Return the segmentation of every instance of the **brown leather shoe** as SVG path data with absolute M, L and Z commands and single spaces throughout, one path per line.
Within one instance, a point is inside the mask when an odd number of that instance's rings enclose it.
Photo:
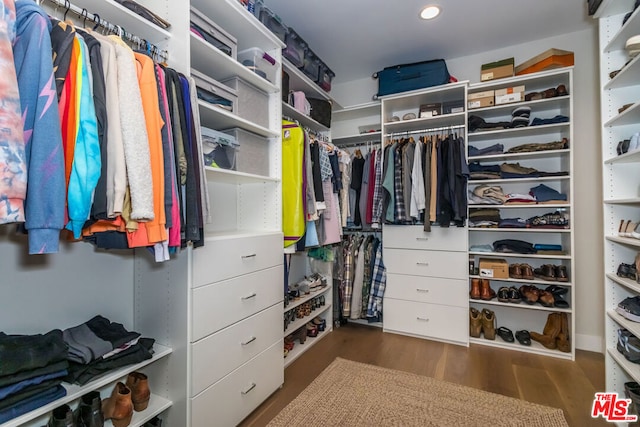
M 530 338 L 540 343 L 545 347 L 549 349 L 557 349 L 557 340 L 558 336 L 561 331 L 561 313 L 554 313 L 549 314 L 542 334 L 535 332 L 530 332 Z
M 555 281 L 556 280 L 555 275 L 555 270 L 554 266 L 549 264 L 545 264 L 538 268 L 534 269 L 534 274 L 535 276 L 545 280 L 551 281 Z
M 137 412 L 143 411 L 147 408 L 150 397 L 150 391 L 148 383 L 148 379 L 145 374 L 138 372 L 133 372 L 128 375 L 126 382 L 126 386 L 131 390 L 131 397 L 134 409 Z
M 538 293 L 538 302 L 542 305 L 546 307 L 553 307 L 555 302 L 555 299 L 552 293 L 548 291 L 544 290 L 539 290 Z
M 528 264 L 520 264 L 521 269 L 522 273 L 522 279 L 528 280 L 532 280 L 534 279 L 534 275 L 532 266 Z
M 480 287 L 480 285 L 481 279 L 476 278 L 472 278 L 471 281 L 470 299 L 480 299 L 481 292 Z
M 568 95 L 568 93 L 565 85 L 561 84 L 556 88 L 557 97 L 558 96 L 564 96 Z
M 511 264 L 509 267 L 509 277 L 512 278 L 518 279 L 522 279 L 522 271 L 521 264 Z
M 495 340 L 496 332 L 496 321 L 495 314 L 493 311 L 486 309 L 482 309 L 482 329 L 485 339 Z
M 560 317 L 561 325 L 561 329 L 558 335 L 557 340 L 557 347 L 559 351 L 566 352 L 571 352 L 571 346 L 569 338 L 569 331 L 568 318 L 567 313 L 559 313 Z
M 523 301 L 530 305 L 535 304 L 538 300 L 539 295 L 539 291 L 536 287 L 528 285 L 524 285 L 520 287 L 519 291 Z
M 562 282 L 568 282 L 569 280 L 567 272 L 566 266 L 562 265 L 555 265 L 554 268 L 554 272 L 555 280 Z
M 469 332 L 471 337 L 478 338 L 480 337 L 482 330 L 482 318 L 481 313 L 476 309 L 470 306 L 469 313 L 470 319 L 469 328 Z
M 133 413 L 133 406 L 131 398 L 131 391 L 123 382 L 117 382 L 110 397 L 102 401 L 102 412 L 103 410 L 105 420 L 111 419 L 114 427 L 126 427 L 130 424 Z
M 490 300 L 496 297 L 496 293 L 490 286 L 490 281 L 486 279 L 481 279 L 480 286 L 481 287 L 480 292 L 480 298 L 483 300 Z

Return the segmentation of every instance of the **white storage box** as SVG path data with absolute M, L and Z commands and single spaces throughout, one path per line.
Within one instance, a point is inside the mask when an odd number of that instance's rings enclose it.
M 227 110 L 237 114 L 237 94 L 235 90 L 194 69 L 191 69 L 191 75 L 195 80 L 198 98 L 210 104 Z
M 270 82 L 275 84 L 280 65 L 272 56 L 260 48 L 254 47 L 238 52 L 238 61 L 250 69 Z
M 236 170 L 236 158 L 239 145 L 235 137 L 229 134 L 205 127 L 201 127 L 201 133 L 202 137 L 204 162 L 205 166 L 227 169 L 232 170 Z
M 195 8 L 191 7 L 190 17 L 191 23 L 191 32 L 231 57 L 235 60 L 237 57 L 237 39 L 222 29 L 201 12 Z
M 258 89 L 254 86 L 237 77 L 234 77 L 221 82 L 237 91 L 236 92 L 238 97 L 237 114 L 241 117 L 261 126 L 265 127 L 269 127 L 269 101 L 268 94 Z
M 231 129 L 223 130 L 223 132 L 233 136 L 237 141 L 239 145 L 236 158 L 236 171 L 266 176 L 269 176 L 269 141 L 268 139 L 239 128 L 233 128 Z

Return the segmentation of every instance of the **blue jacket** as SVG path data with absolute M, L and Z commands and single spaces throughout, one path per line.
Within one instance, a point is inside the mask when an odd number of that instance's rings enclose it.
M 64 161 L 55 82 L 52 63 L 52 51 L 50 37 L 50 21 L 45 12 L 31 0 L 16 0 L 16 25 L 17 35 L 13 47 L 14 61 L 17 75 L 24 126 L 27 166 L 28 170 L 27 195 L 25 206 L 26 222 L 29 238 L 29 254 L 58 252 L 59 234 L 64 225 L 65 191 Z

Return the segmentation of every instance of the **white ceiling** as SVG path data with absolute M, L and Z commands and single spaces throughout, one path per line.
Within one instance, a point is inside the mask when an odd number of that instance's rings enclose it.
M 440 58 L 455 58 L 585 29 L 594 24 L 593 19 L 587 15 L 587 0 L 299 0 L 264 0 L 265 5 L 279 16 L 286 25 L 292 28 L 309 44 L 311 48 L 336 74 L 334 82 L 341 82 L 364 78 L 388 66 Z M 431 21 L 422 21 L 418 16 L 421 8 L 428 4 L 440 4 L 442 11 L 440 16 Z

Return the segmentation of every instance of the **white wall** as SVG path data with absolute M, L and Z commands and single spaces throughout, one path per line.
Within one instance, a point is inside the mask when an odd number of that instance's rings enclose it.
M 574 217 L 576 270 L 573 274 L 576 292 L 576 332 L 574 337 L 577 348 L 600 352 L 604 352 L 604 322 L 603 285 L 604 269 L 603 254 L 602 179 L 600 150 L 599 65 L 597 27 L 595 20 L 592 29 L 577 32 L 459 58 L 447 59 L 449 72 L 460 80 L 468 80 L 472 83 L 479 81 L 481 64 L 514 56 L 516 65 L 552 47 L 575 52 L 574 85 L 572 89 L 574 104 L 574 138 L 572 142 L 574 151 Z M 377 89 L 377 81 L 368 77 L 335 85 L 331 93 L 342 106 L 347 106 L 370 102 Z

